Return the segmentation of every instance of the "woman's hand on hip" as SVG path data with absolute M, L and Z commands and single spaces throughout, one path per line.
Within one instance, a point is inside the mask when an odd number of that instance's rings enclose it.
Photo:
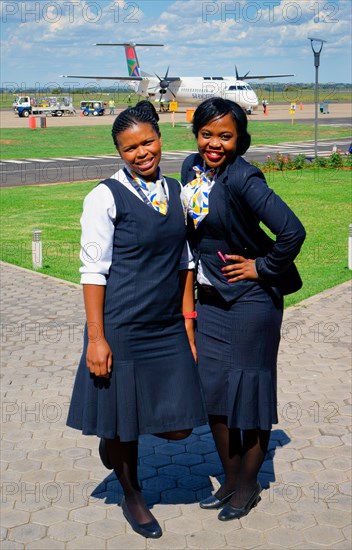
M 228 282 L 236 282 L 242 280 L 259 280 L 259 277 L 256 271 L 255 266 L 255 260 L 251 259 L 248 259 L 238 255 L 230 255 L 226 254 L 226 261 L 232 261 L 232 263 L 223 267 L 222 270 L 223 274 L 228 278 Z
M 86 364 L 90 371 L 90 373 L 96 376 L 109 378 L 111 372 L 112 364 L 112 352 L 110 347 L 108 343 L 105 338 L 101 338 L 97 341 L 91 342 L 88 343 L 86 358 Z

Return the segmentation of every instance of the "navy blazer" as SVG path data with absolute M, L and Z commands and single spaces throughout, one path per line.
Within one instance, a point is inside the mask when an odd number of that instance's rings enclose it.
M 234 253 L 242 255 L 247 258 L 255 259 L 257 272 L 262 282 L 279 288 L 283 294 L 294 292 L 302 286 L 302 282 L 293 263 L 300 250 L 306 235 L 305 229 L 297 217 L 283 200 L 268 187 L 263 174 L 259 169 L 238 156 L 219 173 L 214 187 L 210 195 L 210 202 L 216 186 L 222 186 L 220 196 L 223 201 L 221 209 L 224 213 L 224 223 L 223 228 L 224 240 L 228 243 Z M 184 185 L 196 177 L 192 166 L 204 164 L 200 156 L 197 152 L 186 158 L 182 166 L 181 179 Z M 191 237 L 193 242 L 196 256 L 204 230 L 202 221 Z M 260 226 L 261 221 L 276 237 L 275 241 L 268 236 Z M 202 256 L 202 266 L 204 260 Z

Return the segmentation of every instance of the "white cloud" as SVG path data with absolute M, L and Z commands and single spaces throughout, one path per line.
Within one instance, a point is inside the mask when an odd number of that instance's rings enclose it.
M 190 0 L 160 1 L 138 0 L 134 2 L 119 0 L 97 0 L 93 2 L 86 0 L 57 0 L 53 2 L 36 2 L 32 0 L 18 3 L 18 12 L 11 14 L 11 9 L 16 3 L 5 0 L 1 3 L 2 15 L 2 51 L 1 56 L 3 81 L 18 78 L 45 79 L 61 73 L 78 74 L 126 74 L 124 51 L 117 48 L 95 48 L 93 42 L 149 41 L 165 43 L 165 48 L 140 49 L 138 53 L 144 70 L 162 72 L 170 63 L 170 75 L 215 74 L 233 74 L 235 63 L 243 73 L 250 69 L 252 73 L 295 72 L 299 81 L 312 80 L 312 58 L 308 36 L 320 36 L 328 41 L 324 48 L 321 66 L 321 77 L 339 81 L 351 79 L 346 70 L 350 65 L 351 0 L 308 0 L 300 1 L 282 0 L 264 1 L 235 0 L 210 1 Z

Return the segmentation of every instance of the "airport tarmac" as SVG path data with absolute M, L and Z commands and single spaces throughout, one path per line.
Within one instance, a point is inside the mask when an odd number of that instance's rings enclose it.
M 46 123 L 47 127 L 85 126 L 96 125 L 110 125 L 114 119 L 114 115 L 95 116 L 80 116 L 78 110 L 76 115 L 66 115 L 59 117 L 46 116 Z M 334 103 L 330 103 L 328 108 L 329 114 L 323 114 L 318 111 L 319 123 L 336 124 L 351 124 L 352 110 L 352 103 L 348 102 L 338 102 Z M 249 120 L 258 121 L 291 121 L 292 117 L 289 111 L 290 107 L 289 103 L 285 104 L 269 104 L 268 109 L 268 116 L 264 115 L 263 110 L 261 106 L 249 116 Z M 0 128 L 29 128 L 29 118 L 21 118 L 14 114 L 13 110 L 2 110 L 0 113 Z M 302 109 L 297 105 L 294 117 L 294 123 L 313 121 L 315 114 L 315 107 L 313 103 L 302 104 Z M 186 110 L 194 107 L 186 106 L 180 106 L 180 110 L 174 114 L 175 123 L 186 122 Z M 172 122 L 173 114 L 169 113 L 159 113 L 160 118 L 160 122 Z M 115 109 L 116 116 L 122 109 Z M 38 126 L 40 117 L 36 116 Z

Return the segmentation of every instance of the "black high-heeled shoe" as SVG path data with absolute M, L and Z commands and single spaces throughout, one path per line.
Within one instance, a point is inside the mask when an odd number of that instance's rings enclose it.
M 259 483 L 257 483 L 257 487 L 253 492 L 246 504 L 241 508 L 235 508 L 227 503 L 223 509 L 222 509 L 218 515 L 218 519 L 222 521 L 226 521 L 234 519 L 239 519 L 244 516 L 248 514 L 251 509 L 259 502 L 260 498 L 261 487 Z
M 108 456 L 106 446 L 106 439 L 102 438 L 100 439 L 99 448 L 99 455 L 101 460 L 103 464 L 107 469 L 112 470 L 113 468 Z
M 233 495 L 235 491 L 233 491 L 221 499 L 218 499 L 216 496 L 212 495 L 204 499 L 199 502 L 199 506 L 203 509 L 218 509 L 225 505 L 230 499 Z
M 133 530 L 138 534 L 146 538 L 160 538 L 162 535 L 162 530 L 159 524 L 156 519 L 144 524 L 141 524 L 137 522 L 129 510 L 124 496 L 121 503 L 122 512 L 124 516 L 130 525 Z

